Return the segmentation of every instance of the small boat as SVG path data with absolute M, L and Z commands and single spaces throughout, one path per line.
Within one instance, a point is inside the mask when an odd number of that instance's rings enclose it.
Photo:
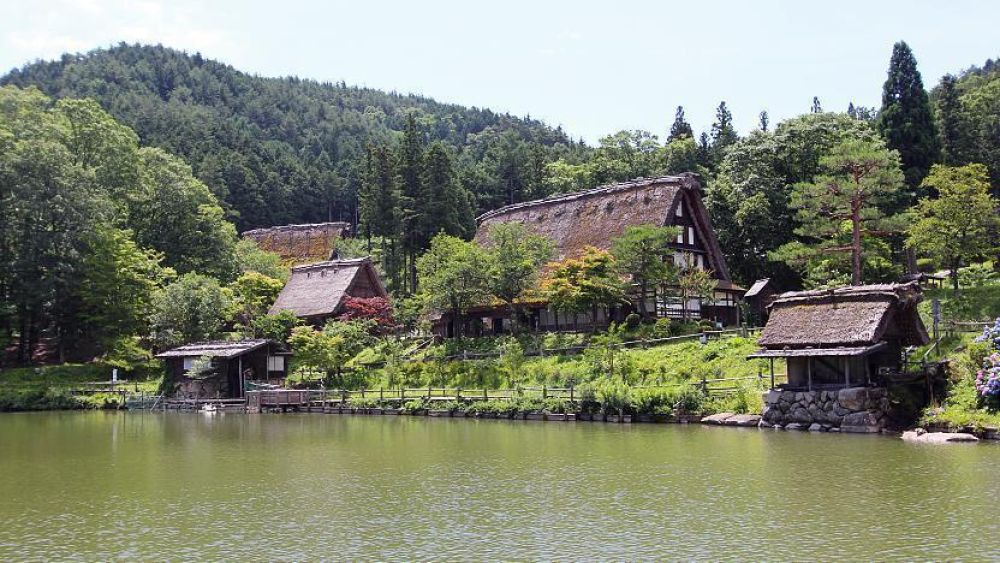
M 219 409 L 218 405 L 211 403 L 206 403 L 200 409 L 202 413 L 208 414 L 212 414 L 216 413 Z

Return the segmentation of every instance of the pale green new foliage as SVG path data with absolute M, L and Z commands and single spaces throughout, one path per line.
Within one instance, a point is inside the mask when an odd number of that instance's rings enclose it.
M 490 262 L 487 253 L 479 245 L 448 235 L 440 234 L 432 239 L 430 247 L 417 261 L 417 269 L 420 289 L 424 297 L 424 303 L 429 311 L 446 311 L 451 313 L 456 321 L 457 336 L 461 336 L 461 319 L 469 307 L 484 303 L 488 298 L 487 276 Z
M 147 334 L 148 312 L 151 308 L 156 291 L 175 274 L 172 270 L 161 266 L 162 255 L 153 251 L 140 249 L 131 238 L 131 233 L 101 224 L 87 238 L 87 252 L 83 255 L 81 264 L 82 282 L 76 288 L 77 294 L 88 329 L 101 343 L 110 347 L 113 342 L 122 337 Z
M 243 331 L 247 333 L 253 333 L 253 324 L 255 320 L 265 315 L 278 296 L 284 286 L 283 282 L 257 272 L 245 272 L 228 287 L 234 299 L 233 305 L 236 313 L 236 322 L 243 327 Z
M 300 326 L 293 329 L 288 342 L 296 352 L 296 361 L 302 366 L 313 368 L 326 372 L 328 378 L 334 374 L 340 376 L 345 365 L 360 352 L 372 341 L 370 330 L 372 324 L 368 321 L 337 321 L 329 321 L 321 331 L 307 326 Z
M 958 290 L 959 268 L 973 261 L 985 258 L 997 250 L 998 223 L 997 202 L 989 194 L 989 177 L 986 167 L 980 164 L 972 164 L 959 167 L 934 165 L 922 184 L 925 189 L 938 191 L 938 198 L 925 198 L 920 201 L 916 210 L 917 221 L 909 228 L 909 244 L 934 259 L 937 264 L 951 269 L 954 289 Z
M 520 222 L 498 223 L 489 228 L 489 243 L 486 250 L 489 263 L 487 286 L 492 295 L 506 304 L 513 316 L 516 301 L 524 296 L 526 292 L 537 287 L 541 268 L 553 256 L 554 248 L 552 241 L 545 237 L 533 233 Z
M 252 239 L 240 238 L 234 248 L 234 255 L 237 272 L 242 273 L 255 272 L 271 278 L 286 281 L 290 275 L 289 268 L 282 263 L 281 258 L 278 254 L 261 249 Z M 341 241 L 337 240 L 337 251 L 341 252 Z M 341 256 L 346 259 L 354 256 Z M 353 242 L 358 239 L 349 239 Z
M 678 284 L 682 302 L 682 315 L 686 321 L 688 318 L 688 301 L 693 298 L 703 301 L 710 298 L 713 294 L 718 282 L 711 271 L 695 267 L 691 267 L 684 270 L 678 278 Z

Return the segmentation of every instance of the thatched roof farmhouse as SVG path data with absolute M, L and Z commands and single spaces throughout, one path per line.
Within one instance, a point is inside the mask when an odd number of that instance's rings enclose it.
M 478 228 L 475 239 L 480 244 L 489 245 L 489 229 L 495 224 L 518 222 L 553 241 L 557 260 L 578 257 L 588 245 L 605 250 L 611 249 L 613 240 L 623 234 L 627 227 L 640 225 L 677 226 L 680 232 L 673 246 L 675 264 L 711 270 L 718 281 L 714 299 L 704 305 L 693 300 L 685 306 L 694 318 L 711 319 L 727 324 L 736 324 L 738 316 L 736 304 L 744 290 L 731 282 L 724 258 L 703 203 L 701 186 L 695 174 L 685 173 L 681 175 L 639 179 L 507 206 L 486 213 L 477 218 Z M 538 330 L 558 330 L 571 327 L 604 325 L 613 320 L 620 320 L 627 311 L 598 311 L 598 317 L 590 320 L 587 314 L 571 315 L 549 310 L 546 303 L 533 303 L 527 308 L 530 326 Z M 685 309 L 678 299 L 669 300 L 662 294 L 647 296 L 647 310 L 662 316 L 680 317 Z M 489 331 L 502 332 L 509 322 L 502 307 L 475 312 Z M 443 333 L 450 333 L 450 329 L 442 328 Z
M 730 282 L 725 260 L 701 198 L 701 186 L 695 174 L 687 173 L 681 175 L 638 179 L 579 192 L 511 205 L 488 212 L 478 217 L 476 240 L 482 243 L 488 241 L 488 229 L 496 223 L 519 222 L 554 242 L 558 260 L 578 256 L 587 245 L 609 250 L 613 239 L 623 234 L 627 227 L 648 224 L 659 226 L 672 225 L 684 228 L 675 246 L 679 253 L 691 254 L 698 264 L 713 271 L 720 282 Z
M 370 258 L 326 261 L 293 267 L 290 278 L 269 311 L 270 315 L 282 311 L 289 311 L 311 323 L 320 324 L 342 312 L 343 303 L 348 296 L 361 298 L 380 297 L 388 298 L 388 294 Z
M 329 222 L 325 223 L 286 225 L 245 231 L 241 236 L 255 241 L 262 249 L 278 254 L 285 263 L 300 264 L 335 259 L 337 241 L 349 235 L 351 230 L 351 224 L 344 222 Z

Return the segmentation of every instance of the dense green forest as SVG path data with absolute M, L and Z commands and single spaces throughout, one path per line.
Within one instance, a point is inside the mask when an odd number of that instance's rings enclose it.
M 538 170 L 547 162 L 563 156 L 572 161 L 587 149 L 564 134 L 535 120 L 439 102 L 427 98 L 296 78 L 265 78 L 247 74 L 220 63 L 164 47 L 123 45 L 82 55 L 66 55 L 56 61 L 31 63 L 6 75 L 0 83 L 24 87 L 34 85 L 53 98 L 89 98 L 97 100 L 113 117 L 134 130 L 145 145 L 158 147 L 185 159 L 222 202 L 239 230 L 285 223 L 356 219 L 357 196 L 367 144 L 392 142 L 401 135 L 408 115 L 416 118 L 427 141 L 442 141 L 455 158 L 465 187 L 474 189 L 478 210 L 542 195 Z
M 772 125 L 763 111 L 758 128 L 741 137 L 724 100 L 709 131 L 695 133 L 680 107 L 664 109 L 664 139 L 644 130 L 616 131 L 591 148 L 538 121 L 367 89 L 288 78 L 259 78 L 200 57 L 165 48 L 126 45 L 29 65 L 2 78 L 0 104 L 0 345 L 16 363 L 98 357 L 127 366 L 149 358 L 149 349 L 226 335 L 288 337 L 295 319 L 264 315 L 288 272 L 277 258 L 236 237 L 237 229 L 333 218 L 356 222 L 359 236 L 343 250 L 376 255 L 396 302 L 397 320 L 413 329 L 422 311 L 452 309 L 457 317 L 468 307 L 499 300 L 510 307 L 530 292 L 547 291 L 552 306 L 588 310 L 630 299 L 621 279 L 684 287 L 694 295 L 712 293 L 692 272 L 652 271 L 671 257 L 668 232 L 633 232 L 614 249 L 558 265 L 541 280 L 545 244 L 519 232 L 507 233 L 507 244 L 486 252 L 468 243 L 476 213 L 506 204 L 638 177 L 692 171 L 701 175 L 707 207 L 736 282 L 747 284 L 769 276 L 786 289 L 893 281 L 908 271 L 948 269 L 954 286 L 998 284 L 989 262 L 999 250 L 996 194 L 1000 179 L 1000 66 L 990 60 L 926 89 L 909 46 L 897 43 L 890 58 L 881 107 L 826 111 L 815 97 L 810 112 Z

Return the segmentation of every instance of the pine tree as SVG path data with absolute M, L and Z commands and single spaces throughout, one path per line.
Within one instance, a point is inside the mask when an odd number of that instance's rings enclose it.
M 693 137 L 693 130 L 690 124 L 686 121 L 683 106 L 678 106 L 676 111 L 675 118 L 670 130 L 669 136 L 667 141 L 668 143 L 674 140 L 684 137 Z
M 941 78 L 937 103 L 937 124 L 940 135 L 942 159 L 944 163 L 950 166 L 962 165 L 961 116 L 961 107 L 956 86 L 956 77 L 949 74 Z
M 888 148 L 899 151 L 906 185 L 915 192 L 932 165 L 939 159 L 940 147 L 927 93 L 924 89 L 914 56 L 907 44 L 901 41 L 894 45 L 888 72 L 888 77 L 883 87 L 882 106 L 877 123 L 877 129 L 886 141 Z
M 811 113 L 822 113 L 822 109 L 820 101 L 818 97 L 814 96 L 811 109 Z
M 714 162 L 719 162 L 724 154 L 726 148 L 727 148 L 739 139 L 732 122 L 732 116 L 726 105 L 726 101 L 722 101 L 718 107 L 716 113 L 716 120 L 711 126 L 712 154 Z
M 769 116 L 767 110 L 762 110 L 759 115 L 759 127 L 761 131 L 766 133 L 768 131 L 769 121 Z

